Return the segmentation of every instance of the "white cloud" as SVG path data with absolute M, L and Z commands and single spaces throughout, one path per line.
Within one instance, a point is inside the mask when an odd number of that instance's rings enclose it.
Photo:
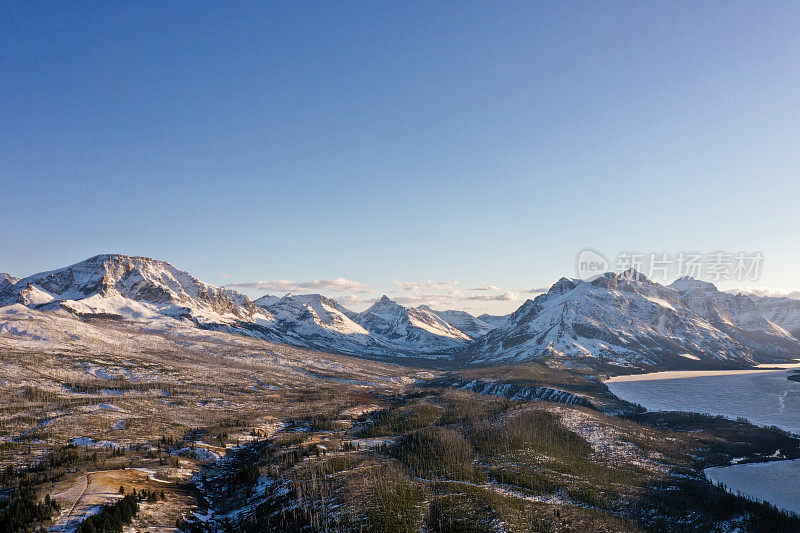
M 480 301 L 518 301 L 521 299 L 518 293 L 509 291 L 496 294 L 484 295 L 480 295 L 468 296 L 465 300 Z
M 335 298 L 337 302 L 345 306 L 354 306 L 363 307 L 368 306 L 376 302 L 379 299 L 376 297 L 367 297 L 361 296 L 357 294 L 350 293 L 348 294 L 344 294 Z
M 482 286 L 469 289 L 469 290 L 474 291 L 499 291 L 503 290 L 501 288 L 484 282 Z
M 757 296 L 778 297 L 783 297 L 795 299 L 800 299 L 800 290 L 788 288 L 773 288 L 751 287 L 740 287 L 738 288 L 733 288 L 721 289 L 722 291 L 735 294 L 738 293 Z
M 527 289 L 510 291 L 484 281 L 481 286 L 463 287 L 458 281 L 452 280 L 441 281 L 428 280 L 424 281 L 393 281 L 389 287 L 387 295 L 401 305 L 412 307 L 428 305 L 436 309 L 453 309 L 464 310 L 478 314 L 482 312 L 508 312 L 526 298 Z M 243 290 L 255 297 L 271 294 L 301 293 L 318 292 L 334 299 L 344 306 L 357 311 L 365 309 L 377 300 L 383 289 L 378 292 L 371 286 L 363 283 L 340 277 L 339 278 L 314 280 L 309 281 L 277 280 L 231 283 L 227 287 Z
M 457 281 L 453 281 L 437 282 L 430 280 L 426 281 L 418 282 L 394 281 L 393 284 L 396 288 L 395 291 L 402 291 L 413 292 L 425 290 L 450 290 L 455 288 L 460 283 Z
M 390 292 L 402 294 L 406 298 L 414 297 L 418 299 L 422 299 L 426 297 L 433 298 L 461 298 L 465 297 L 464 291 L 458 287 L 458 282 L 437 282 L 429 280 L 421 282 L 393 281 L 394 289 Z
M 514 302 L 522 299 L 518 293 L 510 291 L 504 291 L 500 288 L 486 283 L 483 287 L 462 290 L 457 281 L 438 282 L 429 280 L 421 282 L 395 281 L 390 297 L 402 305 L 412 306 L 427 305 L 440 309 L 446 308 L 459 309 L 474 308 L 469 302 Z M 482 294 L 471 294 L 472 291 L 478 291 Z
M 239 288 L 255 289 L 268 292 L 293 292 L 326 291 L 338 293 L 369 293 L 374 292 L 371 286 L 359 282 L 340 277 L 339 278 L 329 279 L 315 280 L 303 282 L 297 282 L 290 280 L 278 280 L 234 283 L 227 285 L 228 287 Z

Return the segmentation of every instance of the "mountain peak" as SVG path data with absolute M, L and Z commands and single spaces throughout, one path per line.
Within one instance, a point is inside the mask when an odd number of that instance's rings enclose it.
M 281 300 L 281 297 L 269 294 L 265 294 L 252 302 L 257 306 L 262 307 L 267 307 Z
M 3 293 L 10 290 L 12 286 L 16 284 L 20 279 L 6 273 L 0 273 L 0 300 L 4 299 L 3 298 Z
M 563 277 L 549 291 L 523 303 L 513 314 L 501 317 L 482 315 L 477 318 L 461 310 L 434 311 L 429 304 L 408 308 L 383 295 L 366 310 L 358 314 L 319 294 L 264 296 L 254 302 L 232 290 L 209 285 L 164 261 L 120 254 L 101 254 L 67 267 L 19 279 L 8 274 L 0 274 L 0 306 L 19 304 L 43 311 L 65 309 L 84 317 L 114 317 L 144 320 L 165 317 L 191 322 L 202 328 L 221 329 L 290 344 L 359 355 L 465 356 L 473 363 L 525 361 L 549 355 L 582 358 L 591 356 L 617 364 L 660 364 L 685 363 L 686 353 L 712 363 L 729 360 L 744 363 L 796 353 L 800 337 L 799 312 L 772 299 L 738 296 L 718 292 L 713 284 L 688 277 L 679 278 L 668 287 L 650 281 L 634 268 L 621 273 L 607 273 L 591 282 Z
M 652 285 L 653 283 L 643 274 L 632 267 L 622 272 L 608 272 L 602 275 L 590 282 L 594 287 L 602 287 L 614 289 L 631 286 L 635 283 Z
M 112 253 L 108 253 L 104 254 L 99 254 L 90 257 L 81 262 L 100 262 L 108 260 L 117 259 L 130 259 L 131 257 L 124 254 Z M 144 259 L 149 259 L 148 257 Z
M 338 304 L 333 300 L 325 296 L 318 293 L 305 293 L 303 294 L 287 295 L 287 297 L 291 296 L 290 297 L 305 304 L 314 303 L 323 303 L 334 306 L 338 306 Z
M 695 290 L 700 290 L 706 292 L 716 292 L 718 289 L 714 284 L 694 278 L 690 276 L 684 276 L 677 279 L 668 286 L 680 292 Z
M 89 313 L 98 312 L 113 314 L 110 301 L 101 304 L 97 299 L 116 297 L 159 308 L 159 313 L 181 315 L 188 313 L 193 316 L 207 314 L 245 316 L 255 311 L 253 304 L 244 296 L 236 292 L 206 284 L 196 278 L 166 262 L 145 257 L 134 257 L 121 254 L 100 254 L 61 269 L 35 274 L 20 280 L 5 291 L 13 301 L 27 305 L 66 305 L 71 309 Z
M 561 277 L 556 283 L 552 285 L 548 291 L 555 294 L 563 294 L 573 289 L 577 286 L 577 282 L 574 280 L 565 277 Z
M 384 294 L 380 299 L 373 304 L 366 310 L 362 313 L 371 313 L 379 315 L 384 315 L 405 316 L 407 313 L 407 309 L 391 299 Z
M 384 295 L 366 310 L 354 315 L 354 320 L 368 331 L 380 342 L 397 350 L 409 350 L 421 353 L 433 353 L 437 351 L 452 349 L 470 340 L 470 336 L 456 328 L 440 317 L 438 312 L 431 310 L 429 306 L 407 308 Z
M 483 315 L 489 318 L 485 321 L 465 311 L 451 309 L 442 311 L 433 310 L 430 306 L 424 305 L 417 308 L 434 314 L 447 323 L 470 337 L 474 339 L 486 333 L 495 327 L 499 322 L 498 317 L 494 317 L 490 315 Z
M 73 268 L 82 265 L 102 264 L 111 263 L 121 263 L 125 262 L 145 264 L 154 264 L 174 267 L 168 262 L 144 256 L 130 256 L 125 254 L 115 253 L 107 253 L 93 256 L 65 268 Z
M 615 274 L 615 278 L 622 280 L 631 280 L 643 282 L 650 282 L 650 280 L 642 273 L 635 269 L 636 268 L 631 267 L 622 272 Z
M 576 358 L 594 357 L 614 364 L 683 365 L 688 354 L 704 363 L 716 364 L 720 361 L 744 364 L 767 358 L 782 358 L 797 352 L 799 344 L 787 332 L 773 326 L 759 314 L 751 300 L 728 295 L 723 298 L 710 283 L 689 279 L 667 287 L 649 280 L 635 269 L 620 273 L 607 273 L 590 282 L 561 279 L 546 293 L 526 302 L 501 325 L 475 341 L 467 349 L 473 363 L 505 361 L 521 362 L 549 356 Z M 685 293 L 675 289 L 683 284 L 698 287 L 713 288 L 714 292 L 694 290 Z
M 7 282 L 11 284 L 13 284 L 19 281 L 19 278 L 18 278 L 7 273 L 4 273 L 0 272 L 0 283 Z

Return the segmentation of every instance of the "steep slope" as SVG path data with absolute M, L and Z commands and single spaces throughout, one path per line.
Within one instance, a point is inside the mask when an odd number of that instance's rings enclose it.
M 246 297 L 236 292 L 209 285 L 165 262 L 143 257 L 132 257 L 124 255 L 99 255 L 65 268 L 33 275 L 16 281 L 0 294 L 0 305 L 19 303 L 28 307 L 47 310 L 63 308 L 81 315 L 101 315 L 128 318 L 150 318 L 161 315 L 177 318 L 187 318 L 204 323 L 227 322 L 252 318 L 260 311 Z
M 17 304 L 40 311 L 64 310 L 83 317 L 126 319 L 144 322 L 164 319 L 187 320 L 204 329 L 226 331 L 299 346 L 356 355 L 390 357 L 397 354 L 404 357 L 443 351 L 468 342 L 471 338 L 426 309 L 408 309 L 381 301 L 369 311 L 359 315 L 374 331 L 353 320 L 356 315 L 330 299 L 319 295 L 288 295 L 282 298 L 267 295 L 257 300 L 257 306 L 241 293 L 207 284 L 165 262 L 143 257 L 110 254 L 96 256 L 67 267 L 37 274 L 21 279 L 8 275 L 0 276 L 0 307 Z M 379 310 L 383 307 L 393 307 L 391 311 Z
M 488 326 L 492 329 L 494 329 L 504 324 L 510 315 L 498 315 L 482 314 L 477 317 L 477 319 Z
M 721 292 L 712 283 L 701 281 L 688 277 L 684 277 L 673 282 L 669 287 L 677 291 L 686 306 L 693 312 L 702 316 L 713 323 L 721 321 L 730 323 L 750 331 L 770 333 L 776 335 L 785 335 L 783 330 L 764 318 L 751 298 L 743 295 Z
M 0 302 L 2 302 L 4 298 L 10 291 L 13 285 L 17 283 L 20 279 L 6 273 L 0 273 Z
M 253 304 L 259 307 L 265 308 L 281 300 L 281 297 L 267 294 L 255 300 L 253 300 Z
M 375 340 L 385 347 L 405 353 L 428 354 L 440 353 L 465 344 L 471 339 L 468 335 L 449 324 L 427 308 L 406 308 L 384 296 L 364 312 L 351 315 L 351 318 L 369 332 Z
M 437 311 L 432 309 L 428 306 L 420 306 L 417 308 L 431 312 L 446 322 L 450 325 L 474 339 L 483 335 L 494 329 L 495 325 L 491 323 L 482 321 L 481 319 L 470 314 L 464 311 L 452 310 Z
M 630 271 L 622 274 L 607 274 L 590 282 L 563 278 L 546 293 L 526 302 L 515 312 L 511 314 L 505 324 L 473 342 L 467 349 L 468 360 L 474 363 L 517 362 L 552 356 L 568 362 L 588 358 L 594 361 L 626 366 L 682 367 L 697 362 L 708 365 L 750 364 L 756 362 L 782 360 L 789 357 L 798 346 L 779 328 L 771 328 L 767 320 L 763 325 L 769 329 L 755 336 L 739 324 L 757 327 L 758 317 L 745 317 L 744 306 L 727 311 L 699 290 L 687 293 L 651 282 L 639 273 Z
M 767 319 L 750 296 L 719 291 L 713 284 L 685 277 L 674 281 L 669 287 L 678 291 L 683 304 L 692 312 L 704 318 L 717 329 L 722 331 L 743 344 L 762 350 L 779 347 L 789 351 L 798 349 L 796 339 L 784 328 Z
M 747 298 L 751 299 L 764 318 L 779 326 L 788 332 L 795 338 L 800 340 L 800 300 L 786 297 L 773 297 L 748 295 Z
M 293 295 L 289 294 L 268 307 L 278 320 L 292 320 L 300 324 L 304 324 L 310 321 L 316 326 L 342 334 L 369 335 L 365 329 L 351 320 L 346 314 L 347 310 L 343 308 L 336 302 L 319 294 L 305 294 Z
M 209 285 L 165 262 L 143 257 L 99 255 L 67 267 L 22 278 L 0 273 L 0 307 L 16 309 L 4 315 L 3 333 L 19 332 L 24 308 L 49 313 L 71 313 L 85 318 L 128 319 L 159 328 L 175 327 L 175 321 L 208 330 L 220 330 L 303 347 L 358 356 L 386 358 L 440 357 L 478 364 L 520 362 L 551 356 L 569 365 L 579 360 L 641 368 L 681 368 L 694 365 L 725 366 L 786 360 L 800 354 L 800 301 L 720 292 L 714 285 L 684 277 L 667 287 L 651 282 L 638 273 L 607 274 L 591 282 L 563 278 L 546 293 L 524 303 L 516 312 L 504 317 L 476 316 L 458 310 L 436 311 L 427 306 L 407 309 L 385 296 L 361 314 L 349 311 L 333 300 L 317 294 L 276 296 L 265 296 L 253 302 L 238 292 Z
M 384 354 L 385 350 L 371 337 L 368 331 L 349 318 L 349 312 L 333 300 L 318 294 L 288 295 L 275 301 L 262 306 L 275 318 L 271 329 L 284 335 L 287 341 L 302 346 L 351 354 L 372 355 Z M 276 297 L 261 297 L 256 302 L 269 302 Z

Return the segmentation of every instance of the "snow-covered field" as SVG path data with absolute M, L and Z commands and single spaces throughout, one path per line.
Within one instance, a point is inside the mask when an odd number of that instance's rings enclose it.
M 760 425 L 773 425 L 800 435 L 800 383 L 786 379 L 791 370 L 755 370 L 745 371 L 665 372 L 632 376 L 621 376 L 605 381 L 612 393 L 625 400 L 639 404 L 652 411 L 683 411 L 705 413 L 733 418 L 742 417 Z
M 709 480 L 715 483 L 723 483 L 728 491 L 741 494 L 756 500 L 769 502 L 780 508 L 800 514 L 800 459 L 791 461 L 778 461 L 763 463 L 755 463 L 705 469 L 705 473 Z

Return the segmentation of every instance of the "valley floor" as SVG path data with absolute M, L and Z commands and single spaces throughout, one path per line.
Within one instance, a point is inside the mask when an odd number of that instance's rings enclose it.
M 80 340 L 0 342 L 0 531 L 16 531 L 41 525 L 56 531 L 75 531 L 91 515 L 112 522 L 112 504 L 137 491 L 138 507 L 127 531 L 799 531 L 800 519 L 727 493 L 704 478 L 703 468 L 729 464 L 732 458 L 764 459 L 779 448 L 786 457 L 800 457 L 798 440 L 776 428 L 760 428 L 741 421 L 679 413 L 648 413 L 613 396 L 591 373 L 534 364 L 447 372 L 417 369 L 304 350 L 223 333 L 196 330 L 158 331 L 112 322 L 81 322 Z

